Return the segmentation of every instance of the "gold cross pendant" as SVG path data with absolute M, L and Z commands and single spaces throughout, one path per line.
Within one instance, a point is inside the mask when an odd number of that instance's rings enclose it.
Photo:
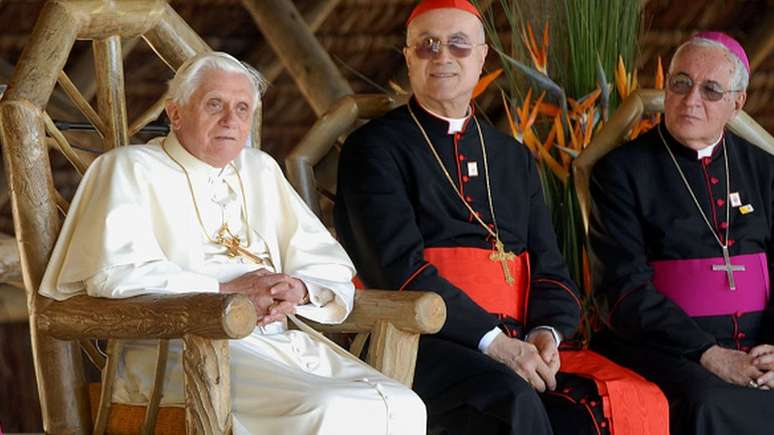
M 262 258 L 254 254 L 242 246 L 239 237 L 232 234 L 227 224 L 224 224 L 218 232 L 215 242 L 226 248 L 226 255 L 231 258 L 241 256 L 257 264 L 263 264 L 264 262 Z
M 514 279 L 510 271 L 508 262 L 515 258 L 515 254 L 511 252 L 505 252 L 503 243 L 497 238 L 495 245 L 495 252 L 490 253 L 489 259 L 494 262 L 500 262 L 502 267 L 505 280 L 508 284 L 514 284 Z

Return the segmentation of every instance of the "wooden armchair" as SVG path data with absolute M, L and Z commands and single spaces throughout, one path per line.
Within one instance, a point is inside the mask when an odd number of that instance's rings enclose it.
M 9 88 L 0 102 L 0 134 L 26 293 L 36 373 L 45 432 L 58 434 L 113 433 L 230 433 L 231 419 L 228 339 L 238 339 L 251 333 L 257 319 L 252 304 L 241 294 L 151 294 L 120 300 L 78 296 L 59 302 L 40 296 L 37 291 L 68 205 L 54 187 L 48 153 L 49 147 L 59 150 L 81 174 L 96 156 L 73 148 L 45 112 L 47 103 L 57 82 L 101 136 L 104 150 L 128 144 L 130 137 L 159 115 L 163 107 L 163 97 L 128 126 L 124 95 L 122 38 L 142 37 L 170 68 L 176 68 L 187 59 L 209 49 L 164 0 L 127 0 L 123 1 L 73 0 L 49 2 L 44 6 L 31 37 L 18 62 Z M 345 324 L 327 327 L 329 331 L 372 332 L 369 360 L 378 370 L 410 385 L 419 333 L 436 332 L 443 324 L 446 309 L 438 295 L 413 292 L 377 292 L 357 293 L 354 311 Z M 124 339 L 160 339 L 154 392 L 147 407 L 111 406 L 110 402 L 118 355 Z M 185 344 L 183 359 L 186 407 L 172 423 L 177 424 L 162 430 L 156 422 L 165 370 L 168 339 L 182 338 Z M 91 107 L 63 70 L 75 40 L 92 40 L 97 82 L 97 110 Z M 83 368 L 82 350 L 102 372 L 99 403 L 92 416 Z M 121 408 L 140 408 L 140 419 L 115 428 Z M 108 340 L 105 353 L 92 340 Z
M 640 119 L 644 115 L 664 112 L 664 91 L 653 89 L 640 89 L 628 96 L 616 111 L 602 131 L 597 134 L 588 146 L 573 163 L 574 180 L 585 231 L 588 232 L 588 218 L 590 211 L 589 179 L 594 165 L 597 161 L 609 152 L 622 144 L 633 127 Z M 728 125 L 729 129 L 738 135 L 774 155 L 774 138 L 748 115 L 742 110 Z

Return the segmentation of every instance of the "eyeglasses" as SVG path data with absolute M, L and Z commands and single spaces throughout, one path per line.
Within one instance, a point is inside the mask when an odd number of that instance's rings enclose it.
M 408 47 L 414 49 L 414 52 L 419 59 L 431 59 L 441 54 L 442 47 L 447 47 L 451 55 L 457 58 L 465 58 L 470 56 L 474 47 L 485 45 L 484 43 L 478 44 L 473 44 L 463 41 L 452 41 L 445 43 L 436 38 L 426 38 L 417 44 Z
M 698 84 L 701 97 L 706 101 L 715 102 L 721 100 L 726 93 L 740 92 L 742 90 L 725 90 L 715 83 L 706 81 Z M 679 95 L 688 95 L 692 90 L 695 84 L 691 78 L 684 74 L 679 74 L 668 77 L 668 89 L 672 92 Z

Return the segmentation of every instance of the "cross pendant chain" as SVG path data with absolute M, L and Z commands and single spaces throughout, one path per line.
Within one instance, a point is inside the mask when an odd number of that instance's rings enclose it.
M 226 253 L 228 257 L 233 258 L 239 256 L 243 257 L 257 264 L 265 263 L 263 259 L 241 246 L 241 241 L 238 236 L 233 235 L 228 227 L 228 224 L 224 224 L 218 232 L 216 237 L 215 242 L 226 248 Z
M 735 265 L 731 264 L 729 253 L 727 246 L 722 246 L 723 253 L 724 263 L 723 265 L 713 265 L 712 268 L 713 271 L 724 271 L 727 273 L 729 285 L 731 291 L 735 291 L 736 289 L 734 277 L 734 271 L 745 271 L 746 267 L 743 265 Z
M 493 252 L 489 255 L 489 259 L 494 262 L 500 262 L 502 267 L 505 280 L 508 284 L 514 284 L 514 279 L 510 271 L 509 264 L 508 262 L 515 258 L 515 254 L 511 252 L 507 252 L 504 250 L 504 246 L 502 242 L 498 239 L 495 244 L 495 252 Z

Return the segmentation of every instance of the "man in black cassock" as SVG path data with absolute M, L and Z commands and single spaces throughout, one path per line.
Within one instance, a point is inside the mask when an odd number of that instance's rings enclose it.
M 598 337 L 595 346 L 616 361 L 633 368 L 661 387 L 670 401 L 672 434 L 772 434 L 771 419 L 774 414 L 774 360 L 772 309 L 769 286 L 774 245 L 774 157 L 724 129 L 726 124 L 740 111 L 745 101 L 750 67 L 743 49 L 736 41 L 723 33 L 709 32 L 696 35 L 677 49 L 670 66 L 666 88 L 664 124 L 606 155 L 593 169 L 591 183 L 593 206 L 590 232 L 597 291 L 607 309 L 608 333 Z
M 479 13 L 465 0 L 425 0 L 417 6 L 408 21 L 407 46 L 404 51 L 414 95 L 409 103 L 356 130 L 346 141 L 340 159 L 335 219 L 338 236 L 354 260 L 361 279 L 370 288 L 431 290 L 441 295 L 447 305 L 447 320 L 440 333 L 421 338 L 413 388 L 428 405 L 429 427 L 450 434 L 543 434 L 562 433 L 606 433 L 610 430 L 592 380 L 562 373 L 558 347 L 563 338 L 575 334 L 581 311 L 577 287 L 571 280 L 557 244 L 541 188 L 537 166 L 528 149 L 477 117 L 470 102 L 488 50 Z

